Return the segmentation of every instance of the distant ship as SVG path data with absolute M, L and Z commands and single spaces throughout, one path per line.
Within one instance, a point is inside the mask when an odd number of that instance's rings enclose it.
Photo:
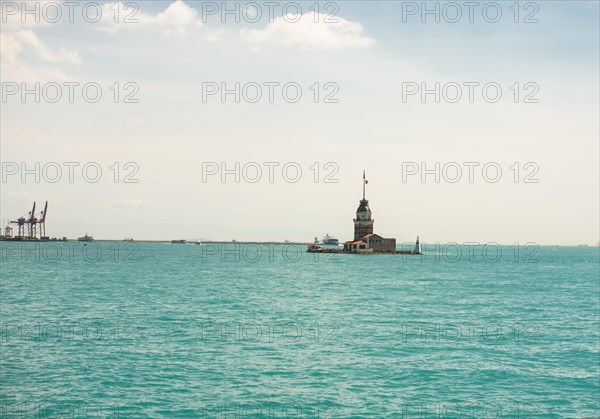
M 93 242 L 94 240 L 92 236 L 89 236 L 86 232 L 85 236 L 81 237 L 78 238 L 78 241 L 83 242 Z
M 330 236 L 328 234 L 323 238 L 322 243 L 324 245 L 338 246 L 339 242 L 339 241 L 337 238 Z
M 186 240 L 173 240 L 172 239 L 171 244 L 186 244 Z

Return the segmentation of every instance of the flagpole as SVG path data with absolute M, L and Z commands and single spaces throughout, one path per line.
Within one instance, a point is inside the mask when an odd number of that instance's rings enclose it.
M 365 188 L 366 182 L 365 171 L 363 168 L 363 200 L 365 200 Z

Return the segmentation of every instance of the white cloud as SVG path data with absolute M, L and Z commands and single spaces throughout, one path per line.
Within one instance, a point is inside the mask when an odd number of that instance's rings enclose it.
M 182 26 L 197 25 L 199 21 L 198 16 L 198 12 L 194 9 L 185 4 L 182 0 L 176 0 L 175 2 L 171 3 L 165 11 L 159 13 L 155 16 L 144 16 L 144 23 L 153 23 L 161 25 L 174 26 Z
M 5 59 L 13 61 L 17 59 L 17 55 L 26 48 L 33 52 L 35 56 L 44 61 L 48 62 L 59 63 L 59 62 L 79 65 L 82 61 L 80 55 L 75 51 L 70 51 L 62 47 L 55 51 L 50 48 L 31 30 L 21 30 L 10 32 L 2 32 L 2 47 L 3 59 Z
M 272 44 L 286 46 L 296 46 L 302 49 L 341 49 L 363 47 L 367 47 L 375 43 L 374 39 L 366 35 L 362 26 L 359 22 L 350 21 L 340 17 L 336 18 L 337 22 L 326 22 L 327 15 L 312 12 L 302 15 L 296 23 L 297 15 L 288 15 L 287 19 L 283 16 L 276 19 L 261 30 L 254 30 L 244 29 L 240 30 L 240 35 L 245 42 L 256 44 Z
M 118 22 L 115 21 L 115 4 L 107 4 L 103 5 L 103 17 L 102 22 L 104 25 L 101 30 L 113 33 L 119 29 L 134 28 L 138 25 L 161 27 L 163 36 L 180 40 L 186 37 L 190 29 L 201 26 L 202 23 L 198 16 L 198 11 L 188 5 L 182 0 L 176 0 L 168 6 L 165 10 L 154 15 L 145 14 L 135 10 L 128 6 L 120 2 L 116 4 L 118 8 Z
M 6 81 L 65 81 L 69 79 L 57 65 L 61 64 L 78 65 L 82 64 L 82 58 L 77 52 L 61 47 L 53 49 L 40 39 L 34 31 L 29 29 L 23 29 L 9 32 L 0 32 L 0 67 L 2 74 L 2 79 Z M 22 57 L 25 52 L 27 57 Z
M 25 2 L 4 2 L 0 5 L 2 17 L 1 24 L 2 32 L 11 30 L 49 26 L 56 15 L 56 10 L 61 10 L 63 1 L 40 0 L 28 4 Z M 46 6 L 52 6 L 50 9 L 46 9 Z

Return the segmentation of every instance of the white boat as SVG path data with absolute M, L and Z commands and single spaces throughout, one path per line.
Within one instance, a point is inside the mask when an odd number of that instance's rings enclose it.
M 93 242 L 94 240 L 92 236 L 89 236 L 86 232 L 85 236 L 81 237 L 78 238 L 78 241 L 83 242 Z
M 323 245 L 338 246 L 339 244 L 339 240 L 336 238 L 327 234 L 325 235 L 327 236 L 323 237 L 322 243 Z
M 307 252 L 320 252 L 323 250 L 316 236 L 315 239 L 314 243 L 312 243 L 308 244 L 307 248 Z

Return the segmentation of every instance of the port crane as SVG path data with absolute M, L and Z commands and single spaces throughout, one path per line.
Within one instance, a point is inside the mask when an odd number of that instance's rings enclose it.
M 15 220 L 9 222 L 9 224 L 17 224 L 17 234 L 16 238 L 23 240 L 37 240 L 38 226 L 39 224 L 40 239 L 45 238 L 45 224 L 48 205 L 48 201 L 46 201 L 44 209 L 40 214 L 39 220 L 35 215 L 36 203 L 35 200 L 31 211 Z M 25 234 L 26 224 L 27 226 L 27 235 Z
M 44 210 L 40 213 L 41 219 L 39 220 L 40 228 L 40 238 L 42 239 L 46 238 L 45 224 L 46 214 L 47 216 L 48 201 L 46 201 L 45 204 Z
M 17 232 L 17 236 L 15 237 L 24 237 L 25 233 L 24 230 L 26 221 L 27 223 L 26 217 L 22 216 L 16 220 L 8 222 L 10 223 L 8 224 L 16 224 L 18 225 Z
M 38 220 L 35 216 L 36 202 L 34 201 L 32 210 L 31 210 L 29 214 L 29 218 L 27 222 L 29 225 L 29 239 L 35 239 L 37 236 L 37 224 Z

